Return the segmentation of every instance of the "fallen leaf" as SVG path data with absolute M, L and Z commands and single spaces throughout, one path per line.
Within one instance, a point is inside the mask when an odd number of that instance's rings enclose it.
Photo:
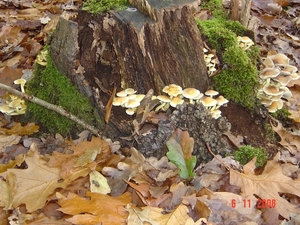
M 231 133 L 230 131 L 226 131 L 226 132 L 222 134 L 225 135 L 231 142 L 233 144 L 238 148 L 242 146 L 244 141 L 244 137 L 240 136 L 241 135 L 236 136 Z
M 97 171 L 93 170 L 89 175 L 90 179 L 90 188 L 91 192 L 105 194 L 107 194 L 111 192 L 111 190 L 107 182 L 107 180 L 102 174 Z
M 186 206 L 182 204 L 177 207 L 176 209 L 171 212 L 167 214 L 163 214 L 163 209 L 155 207 L 150 207 L 150 206 L 138 208 L 130 204 L 126 208 L 129 213 L 128 220 L 128 225 L 143 225 L 147 222 L 151 224 L 152 225 L 184 225 L 189 218 L 189 210 Z
M 277 124 L 277 126 L 276 126 L 271 123 L 271 125 L 274 131 L 279 135 L 281 140 L 280 141 L 279 143 L 284 147 L 291 153 L 294 155 L 298 153 L 300 148 L 300 135 L 294 135 L 282 126 L 282 125 L 279 121 L 275 120 Z
M 15 175 L 16 179 L 16 186 L 13 191 L 14 194 L 12 204 L 15 208 L 24 203 L 28 212 L 32 212 L 43 207 L 45 204 L 49 195 L 53 193 L 56 188 L 61 187 L 65 187 L 69 184 L 74 180 L 81 176 L 85 176 L 91 171 L 87 168 L 82 169 L 77 171 L 68 177 L 62 182 L 58 182 L 60 178 L 59 175 L 60 169 L 56 167 L 49 168 L 46 164 L 46 160 L 41 156 L 37 152 L 37 146 L 33 143 L 28 151 L 28 155 L 25 160 L 28 168 L 26 169 L 9 169 L 5 172 L 0 175 L 7 179 L 13 174 Z
M 2 132 L 8 134 L 17 134 L 22 136 L 25 135 L 30 135 L 39 131 L 39 126 L 38 126 L 34 123 L 29 123 L 24 126 L 21 125 L 21 123 L 14 123 L 13 127 L 9 129 L 4 128 L 0 128 L 0 132 Z
M 230 171 L 230 184 L 235 185 L 240 187 L 242 191 L 242 196 L 244 197 L 256 195 L 263 199 L 275 201 L 276 207 L 273 209 L 279 214 L 285 218 L 289 218 L 289 213 L 292 212 L 300 213 L 300 211 L 297 207 L 286 200 L 279 195 L 279 193 L 288 193 L 300 196 L 299 190 L 300 188 L 300 178 L 294 180 L 282 174 L 282 167 L 278 161 L 280 153 L 278 153 L 273 160 L 268 161 L 262 174 L 256 176 L 254 172 L 255 166 L 255 160 L 250 161 L 249 163 L 244 166 L 244 173 L 240 173 L 232 169 Z
M 120 196 L 116 197 L 112 197 L 104 194 L 87 192 L 85 196 L 89 198 L 83 198 L 73 193 L 69 193 L 68 196 L 58 200 L 59 205 L 62 206 L 58 210 L 73 217 L 65 220 L 74 224 L 92 225 L 96 224 L 109 225 L 115 225 L 126 224 L 126 220 L 128 216 L 128 212 L 125 210 L 125 206 L 131 202 L 131 195 L 127 192 Z
M 0 196 L 0 207 L 4 207 L 4 210 L 8 210 L 12 209 L 13 194 L 13 190 L 12 189 L 7 182 L 4 181 L 0 179 L 0 191 L 1 189 Z
M 178 173 L 179 169 L 174 164 L 170 162 L 166 156 L 165 156 L 158 160 L 157 158 L 153 157 L 148 158 L 144 161 L 143 166 L 143 170 L 147 175 L 147 177 L 149 177 L 157 182 L 163 182 L 167 180 L 168 178 L 175 177 Z M 145 176 L 139 177 L 138 178 L 139 173 L 132 178 L 138 183 L 140 183 L 144 181 Z M 141 178 L 143 179 L 138 179 Z
M 171 197 L 171 194 L 169 193 L 165 194 L 164 192 L 160 192 L 160 195 L 156 195 L 155 197 L 151 195 L 150 188 L 151 188 L 150 185 L 145 183 L 137 185 L 131 182 L 125 182 L 128 184 L 135 190 L 137 191 L 137 194 L 144 204 L 148 206 L 157 207 L 163 202 L 167 199 Z
M 12 135 L 0 135 L 0 153 L 5 151 L 6 147 L 16 144 L 18 144 L 21 138 L 21 136 L 14 134 Z
M 171 162 L 175 164 L 180 170 L 179 174 L 182 178 L 186 179 L 191 178 L 195 176 L 195 174 L 193 170 L 196 164 L 196 157 L 192 155 L 193 148 L 194 144 L 194 139 L 190 137 L 187 131 L 181 131 L 180 129 L 176 129 L 172 136 L 171 137 L 166 143 L 167 146 L 169 150 L 167 153 L 167 156 Z

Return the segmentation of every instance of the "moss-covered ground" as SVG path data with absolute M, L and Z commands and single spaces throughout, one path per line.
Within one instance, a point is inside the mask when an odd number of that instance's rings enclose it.
M 222 69 L 217 75 L 213 77 L 214 84 L 214 88 L 221 93 L 227 98 L 245 107 L 250 109 L 254 107 L 256 103 L 256 88 L 258 84 L 258 72 L 257 65 L 259 60 L 260 54 L 259 48 L 255 46 L 250 47 L 247 51 L 244 50 L 238 46 L 237 36 L 245 36 L 248 30 L 238 22 L 229 20 L 220 0 L 214 0 L 212 1 L 204 1 L 201 7 L 210 9 L 213 14 L 213 18 L 204 21 L 196 19 L 199 30 L 211 48 L 216 50 L 220 60 Z
M 93 108 L 89 100 L 81 95 L 77 89 L 65 75 L 59 72 L 51 58 L 50 53 L 48 53 L 46 57 L 47 61 L 47 66 L 42 66 L 36 63 L 34 73 L 34 78 L 27 83 L 26 88 L 26 92 L 38 98 L 61 107 L 83 120 L 88 124 L 92 124 L 94 120 L 93 112 Z M 66 118 L 55 112 L 33 103 L 27 101 L 27 110 L 25 118 L 30 118 L 30 121 L 33 121 L 45 128 L 51 133 L 58 133 L 65 135 L 79 128 L 73 121 Z M 43 51 L 47 51 L 49 47 L 45 47 Z

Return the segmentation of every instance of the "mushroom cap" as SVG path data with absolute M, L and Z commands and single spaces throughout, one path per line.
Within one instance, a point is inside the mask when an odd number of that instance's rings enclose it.
M 200 92 L 199 95 L 193 100 L 197 100 L 197 101 L 201 99 L 204 95 L 204 94 Z
M 253 41 L 247 36 L 239 36 L 237 37 L 238 41 L 240 41 L 244 43 L 253 43 Z
M 125 103 L 125 107 L 128 108 L 135 108 L 139 106 L 140 104 L 141 103 L 137 100 L 135 99 L 131 99 L 129 100 Z
M 217 118 L 221 117 L 221 113 L 222 113 L 219 109 L 215 109 L 215 110 L 210 111 L 210 115 L 215 119 L 219 119 Z
M 283 91 L 283 93 L 282 98 L 288 99 L 292 97 L 292 93 L 289 89 L 289 88 L 284 86 L 279 88 L 279 89 Z
M 274 68 L 275 67 L 274 63 L 271 59 L 267 57 L 263 62 L 264 66 L 267 68 Z
M 212 53 L 208 54 L 207 53 L 206 57 L 210 58 L 210 59 L 214 57 L 214 54 L 210 54 Z
M 270 58 L 276 66 L 277 65 L 284 66 L 289 64 L 289 58 L 285 55 L 281 53 L 279 53 L 277 54 L 268 56 L 268 58 Z
M 300 78 L 300 75 L 297 73 L 292 73 L 291 76 L 291 80 L 296 80 Z
M 209 66 L 207 65 L 211 62 L 211 58 L 207 57 L 204 57 L 204 60 L 207 66 Z
M 280 73 L 280 70 L 276 68 L 267 68 L 263 69 L 260 73 L 260 78 L 264 79 L 277 77 Z
M 126 97 L 127 96 L 127 92 L 126 94 L 125 90 L 123 90 L 121 91 L 116 93 L 117 96 L 120 97 Z
M 272 96 L 268 99 L 272 101 L 277 101 L 281 99 L 283 95 L 284 94 L 276 96 Z
M 12 94 L 9 95 L 9 96 L 11 100 L 13 100 L 20 99 L 18 97 Z
M 199 101 L 206 107 L 211 107 L 216 106 L 217 102 L 218 101 L 214 99 L 211 97 L 205 96 Z
M 282 108 L 283 106 L 283 102 L 280 98 L 280 100 L 272 102 L 273 103 L 269 106 L 268 107 L 268 111 L 272 113 L 273 113 Z
M 276 77 L 275 76 L 274 80 L 279 82 L 280 84 L 284 86 L 288 84 L 291 80 L 291 77 L 289 76 L 283 76 L 281 75 Z
M 214 90 L 207 90 L 205 93 L 205 95 L 210 96 L 210 97 L 215 96 L 219 94 L 220 93 Z
M 174 84 L 170 84 L 170 85 L 164 87 L 162 91 L 168 94 L 168 95 L 173 97 L 178 95 L 181 94 L 182 94 L 182 88 L 178 85 Z
M 157 99 L 161 101 L 161 102 L 165 102 L 166 103 L 171 101 L 170 97 L 166 95 L 161 95 L 157 96 Z
M 206 66 L 210 68 L 214 68 L 215 65 L 212 63 L 208 63 Z
M 5 104 L 0 106 L 0 110 L 1 112 L 6 114 L 9 115 L 15 111 L 14 108 L 13 108 L 8 105 Z
M 128 88 L 124 90 L 127 95 L 131 95 L 137 93 L 135 92 L 137 91 L 132 88 Z
M 220 95 L 217 99 L 216 97 L 217 105 L 219 105 L 220 106 L 225 104 L 229 102 L 224 96 Z
M 260 100 L 261 104 L 263 104 L 265 106 L 270 106 L 271 105 L 273 101 L 269 99 L 262 99 Z
M 283 69 L 280 70 L 283 72 L 289 72 L 291 74 L 296 73 L 298 69 L 296 69 L 298 68 L 292 65 L 286 65 L 286 67 L 285 65 Z
M 131 94 L 127 95 L 127 97 L 129 100 L 132 99 L 136 99 L 137 95 L 135 94 Z
M 282 95 L 283 93 L 283 91 L 282 90 L 278 90 L 280 89 L 276 86 L 267 86 L 263 87 L 263 90 L 267 95 L 274 96 Z
M 13 108 L 24 108 L 25 107 L 26 109 L 25 105 L 25 101 L 21 99 L 16 99 L 12 101 L 8 104 L 8 105 Z
M 185 88 L 182 93 L 182 94 L 185 98 L 192 99 L 196 99 L 200 93 L 200 91 L 194 88 Z
M 129 102 L 129 98 L 127 97 L 115 97 L 113 100 L 113 101 L 112 105 L 115 106 L 119 106 L 124 105 L 128 100 Z
M 14 84 L 16 84 L 25 85 L 26 81 L 25 79 L 21 78 L 16 80 L 15 79 Z
M 144 98 L 146 96 L 143 94 L 137 94 L 136 97 L 137 100 L 141 102 Z
M 136 112 L 131 108 L 127 108 L 129 109 L 126 109 L 126 114 L 131 115 L 132 115 Z
M 174 99 L 173 97 L 170 103 L 170 104 L 172 107 L 176 107 L 176 106 L 184 103 L 184 100 L 179 97 L 174 97 Z

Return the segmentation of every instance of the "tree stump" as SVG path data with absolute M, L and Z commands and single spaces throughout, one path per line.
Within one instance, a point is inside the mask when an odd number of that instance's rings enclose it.
M 95 106 L 102 121 L 105 114 L 105 107 L 110 97 L 109 93 L 116 87 L 118 91 L 130 87 L 136 89 L 138 93 L 145 94 L 149 89 L 153 89 L 155 95 L 161 94 L 164 86 L 174 83 L 184 87 L 194 87 L 203 92 L 208 88 L 208 78 L 203 53 L 203 46 L 200 33 L 195 22 L 193 14 L 198 11 L 200 0 L 131 0 L 130 4 L 134 7 L 126 9 L 95 16 L 80 10 L 76 19 L 61 17 L 51 41 L 51 54 L 59 70 L 67 75 L 78 87 L 80 91 L 88 97 Z M 132 135 L 130 123 L 133 118 L 126 115 L 124 110 L 119 107 L 113 107 L 111 114 L 110 122 L 102 127 L 105 136 L 113 139 L 120 136 Z

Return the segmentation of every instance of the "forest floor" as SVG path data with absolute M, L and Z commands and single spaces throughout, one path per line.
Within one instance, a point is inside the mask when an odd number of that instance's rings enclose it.
M 300 150 L 299 114 L 298 109 L 300 102 L 300 81 L 295 81 L 288 84 L 293 95 L 284 105 L 291 114 L 289 123 L 282 123 L 271 118 L 265 110 L 251 111 L 232 103 L 222 108 L 222 116 L 226 117 L 231 124 L 231 132 L 225 136 L 234 149 L 245 144 L 257 147 L 263 147 L 268 151 L 270 158 L 263 171 L 258 174 L 254 173 L 255 167 L 253 161 L 242 167 L 229 157 L 222 158 L 223 164 L 216 159 L 196 169 L 196 176 L 191 180 L 181 179 L 178 175 L 178 169 L 165 158 L 159 160 L 154 158 L 146 159 L 135 149 L 129 149 L 131 157 L 125 157 L 119 154 L 120 147 L 118 143 L 93 137 L 91 142 L 86 141 L 88 134 L 82 133 L 78 140 L 66 140 L 58 134 L 54 137 L 46 135 L 42 138 L 34 138 L 29 135 L 38 131 L 39 127 L 31 123 L 21 126 L 18 121 L 1 115 L 0 142 L 0 225 L 13 224 L 105 224 L 232 224 L 294 224 L 300 224 L 299 213 L 300 198 L 299 194 L 300 184 L 299 174 Z M 0 1 L 0 83 L 12 86 L 14 81 L 26 73 L 32 73 L 36 57 L 47 41 L 61 14 L 65 11 L 75 14 L 82 0 L 69 1 L 65 0 L 32 2 L 28 0 L 12 1 Z M 262 58 L 275 52 L 286 54 L 290 60 L 290 64 L 300 69 L 300 5 L 298 0 L 253 0 L 251 15 L 256 44 L 260 47 Z M 179 132 L 173 135 L 175 140 L 180 140 L 186 144 L 191 140 L 185 132 Z M 232 167 L 227 170 L 223 163 Z M 0 89 L 0 96 L 6 93 Z M 271 121 L 273 126 L 265 127 Z

